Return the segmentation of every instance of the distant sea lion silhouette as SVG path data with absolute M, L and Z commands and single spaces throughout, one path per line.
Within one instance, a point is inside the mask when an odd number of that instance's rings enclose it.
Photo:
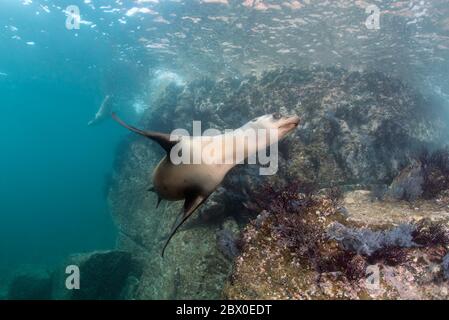
M 92 120 L 88 122 L 88 126 L 90 126 L 98 123 L 103 120 L 111 114 L 110 110 L 111 108 L 111 104 L 109 103 L 108 102 L 110 98 L 110 95 L 106 95 L 103 100 L 95 116 Z
M 157 208 L 162 198 L 171 201 L 185 200 L 182 212 L 174 224 L 162 250 L 163 255 L 168 244 L 178 229 L 207 199 L 213 193 L 223 180 L 226 175 L 237 163 L 233 160 L 231 164 L 222 164 L 207 163 L 193 164 L 174 164 L 170 158 L 172 148 L 183 150 L 191 150 L 190 155 L 193 155 L 196 150 L 203 150 L 204 145 L 210 142 L 211 138 L 221 139 L 226 135 L 231 138 L 234 146 L 244 146 L 246 158 L 253 155 L 258 151 L 266 148 L 281 139 L 298 126 L 300 120 L 298 116 L 282 117 L 273 114 L 259 117 L 254 119 L 233 132 L 211 137 L 204 136 L 182 137 L 175 141 L 170 141 L 170 134 L 141 130 L 127 124 L 112 112 L 112 117 L 120 124 L 130 130 L 157 142 L 167 153 L 153 171 L 153 188 L 149 189 L 158 195 Z M 276 141 L 267 140 L 265 144 L 250 145 L 246 140 L 244 133 L 256 129 L 275 129 L 277 133 Z M 212 150 L 212 154 L 220 154 L 225 158 L 237 159 L 235 147 L 230 150 L 220 143 L 219 145 L 223 152 L 219 153 Z M 220 141 L 231 141 L 224 139 Z

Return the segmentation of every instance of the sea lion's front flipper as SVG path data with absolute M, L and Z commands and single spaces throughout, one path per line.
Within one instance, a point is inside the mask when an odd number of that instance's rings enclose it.
M 112 113 L 112 115 L 113 119 L 123 126 L 131 131 L 132 131 L 155 141 L 168 153 L 169 153 L 173 146 L 177 144 L 179 140 L 172 141 L 170 140 L 170 136 L 171 135 L 152 131 L 145 131 L 134 127 L 127 124 L 122 120 L 114 113 Z
M 163 248 L 162 253 L 162 258 L 164 255 L 164 253 L 167 246 L 174 235 L 178 229 L 193 213 L 206 199 L 208 198 L 200 195 L 194 195 L 186 197 L 184 204 L 183 212 L 181 216 L 176 219 L 175 223 L 172 228 L 169 236 Z

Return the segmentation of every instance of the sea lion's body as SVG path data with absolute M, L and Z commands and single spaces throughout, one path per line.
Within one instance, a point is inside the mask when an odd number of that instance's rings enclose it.
M 182 224 L 219 186 L 228 172 L 239 162 L 235 147 L 229 148 L 224 145 L 231 140 L 233 146 L 240 145 L 244 146 L 245 159 L 278 140 L 262 143 L 250 146 L 247 142 L 245 134 L 247 130 L 260 129 L 275 129 L 279 131 L 279 140 L 299 124 L 299 117 L 276 119 L 271 116 L 262 116 L 244 125 L 234 133 L 212 136 L 180 137 L 175 141 L 171 140 L 168 134 L 149 131 L 144 131 L 128 125 L 113 114 L 114 119 L 130 130 L 147 137 L 159 143 L 167 153 L 161 160 L 153 171 L 153 186 L 150 190 L 155 192 L 159 196 L 158 205 L 161 199 L 172 201 L 185 200 L 182 214 L 176 222 L 164 247 L 162 254 L 171 238 Z M 193 160 L 193 155 L 200 154 L 209 145 L 208 153 L 210 162 L 204 161 L 197 162 L 193 161 L 174 163 L 171 157 L 172 148 L 189 152 L 189 159 Z
M 174 201 L 185 199 L 185 195 L 193 190 L 206 197 L 212 193 L 220 184 L 228 171 L 232 168 L 232 165 L 199 163 L 199 164 L 190 163 L 186 164 L 185 163 L 173 164 L 168 154 L 160 160 L 153 172 L 153 186 L 157 194 L 163 199 Z M 205 137 L 184 137 L 175 145 L 180 149 L 189 150 L 191 155 L 200 153 L 202 148 L 210 141 Z M 220 136 L 215 137 L 220 139 Z
M 217 188 L 224 178 L 224 174 L 217 174 L 217 167 L 212 165 L 192 164 L 182 164 L 174 165 L 166 155 L 158 164 L 153 173 L 153 185 L 156 192 L 162 199 L 170 200 L 173 201 L 185 199 L 186 192 L 193 189 L 204 195 L 208 195 Z

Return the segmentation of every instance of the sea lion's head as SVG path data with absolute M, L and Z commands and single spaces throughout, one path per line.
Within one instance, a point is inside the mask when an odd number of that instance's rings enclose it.
M 300 119 L 297 115 L 291 116 L 283 116 L 278 113 L 274 113 L 272 114 L 264 115 L 256 118 L 251 121 L 250 122 L 251 127 L 259 129 L 276 129 L 278 132 L 278 136 L 279 140 L 295 129 L 300 124 Z

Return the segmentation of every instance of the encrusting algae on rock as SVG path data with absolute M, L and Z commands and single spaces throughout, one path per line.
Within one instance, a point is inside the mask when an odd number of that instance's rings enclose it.
M 246 227 L 243 233 L 243 251 L 236 259 L 233 272 L 223 292 L 223 296 L 229 299 L 449 299 L 449 285 L 445 275 L 449 238 L 448 218 L 443 217 L 437 222 L 422 218 L 430 213 L 423 211 L 421 217 L 416 216 L 398 226 L 387 220 L 375 210 L 365 212 L 371 220 L 363 221 L 351 219 L 351 209 L 343 208 L 346 202 L 362 207 L 370 208 L 371 202 L 369 195 L 355 200 L 351 196 L 354 192 L 348 192 L 340 198 L 335 198 L 335 192 L 317 192 L 313 194 L 301 194 L 301 188 L 291 186 L 271 197 L 266 194 L 262 198 L 269 199 L 265 204 L 270 211 L 264 211 Z M 268 205 L 272 200 L 274 205 Z

